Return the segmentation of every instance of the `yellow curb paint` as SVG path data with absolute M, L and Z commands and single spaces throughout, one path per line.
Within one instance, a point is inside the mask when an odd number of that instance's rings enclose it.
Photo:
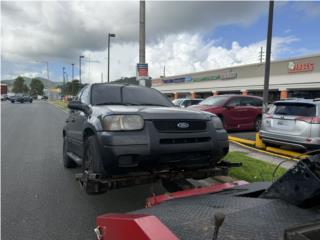
M 275 153 L 269 152 L 262 150 L 252 147 L 246 145 L 235 141 L 230 141 L 245 148 L 249 148 L 248 149 L 263 153 L 271 156 L 278 157 L 290 160 L 297 161 L 299 160 L 293 158 L 281 155 Z
M 283 155 L 291 157 L 300 158 L 305 158 L 309 156 L 304 154 L 303 154 L 287 150 L 277 148 L 273 147 L 266 147 L 266 149 L 267 151 Z
M 255 141 L 244 139 L 232 136 L 230 136 L 228 137 L 230 141 L 233 141 L 249 145 L 254 146 L 255 146 Z

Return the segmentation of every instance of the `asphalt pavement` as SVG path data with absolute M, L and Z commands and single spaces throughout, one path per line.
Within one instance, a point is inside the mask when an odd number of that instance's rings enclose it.
M 229 136 L 232 136 L 245 139 L 250 140 L 256 141 L 255 140 L 256 136 L 256 132 L 254 131 L 230 131 L 228 132 Z
M 112 191 L 103 195 L 88 196 L 82 191 L 74 178 L 74 174 L 80 170 L 65 170 L 62 164 L 62 130 L 67 114 L 54 106 L 46 102 L 35 101 L 31 104 L 12 104 L 8 102 L 1 103 L 1 223 L 2 239 L 11 240 L 21 240 L 26 239 L 39 240 L 47 239 L 54 240 L 69 239 L 67 240 L 95 239 L 94 230 L 96 216 L 106 213 L 121 213 L 136 210 L 144 207 L 145 199 L 151 195 L 152 185 L 145 185 Z

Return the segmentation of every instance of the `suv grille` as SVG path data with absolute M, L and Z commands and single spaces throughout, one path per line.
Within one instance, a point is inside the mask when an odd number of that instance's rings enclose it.
M 154 120 L 153 122 L 155 126 L 159 131 L 160 132 L 183 132 L 198 131 L 202 131 L 206 130 L 207 126 L 207 122 L 202 120 Z

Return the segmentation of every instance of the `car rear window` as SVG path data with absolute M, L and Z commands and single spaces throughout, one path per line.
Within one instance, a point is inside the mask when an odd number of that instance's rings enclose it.
M 270 109 L 270 113 L 276 114 L 279 115 L 286 115 L 297 116 L 312 117 L 316 116 L 316 105 L 312 104 L 304 103 L 277 103 Z

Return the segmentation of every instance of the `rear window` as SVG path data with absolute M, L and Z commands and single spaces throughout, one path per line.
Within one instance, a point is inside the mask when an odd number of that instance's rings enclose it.
M 269 112 L 273 114 L 280 115 L 300 116 L 308 117 L 312 117 L 316 116 L 316 105 L 312 104 L 304 103 L 276 103 L 276 104 L 272 106 Z

